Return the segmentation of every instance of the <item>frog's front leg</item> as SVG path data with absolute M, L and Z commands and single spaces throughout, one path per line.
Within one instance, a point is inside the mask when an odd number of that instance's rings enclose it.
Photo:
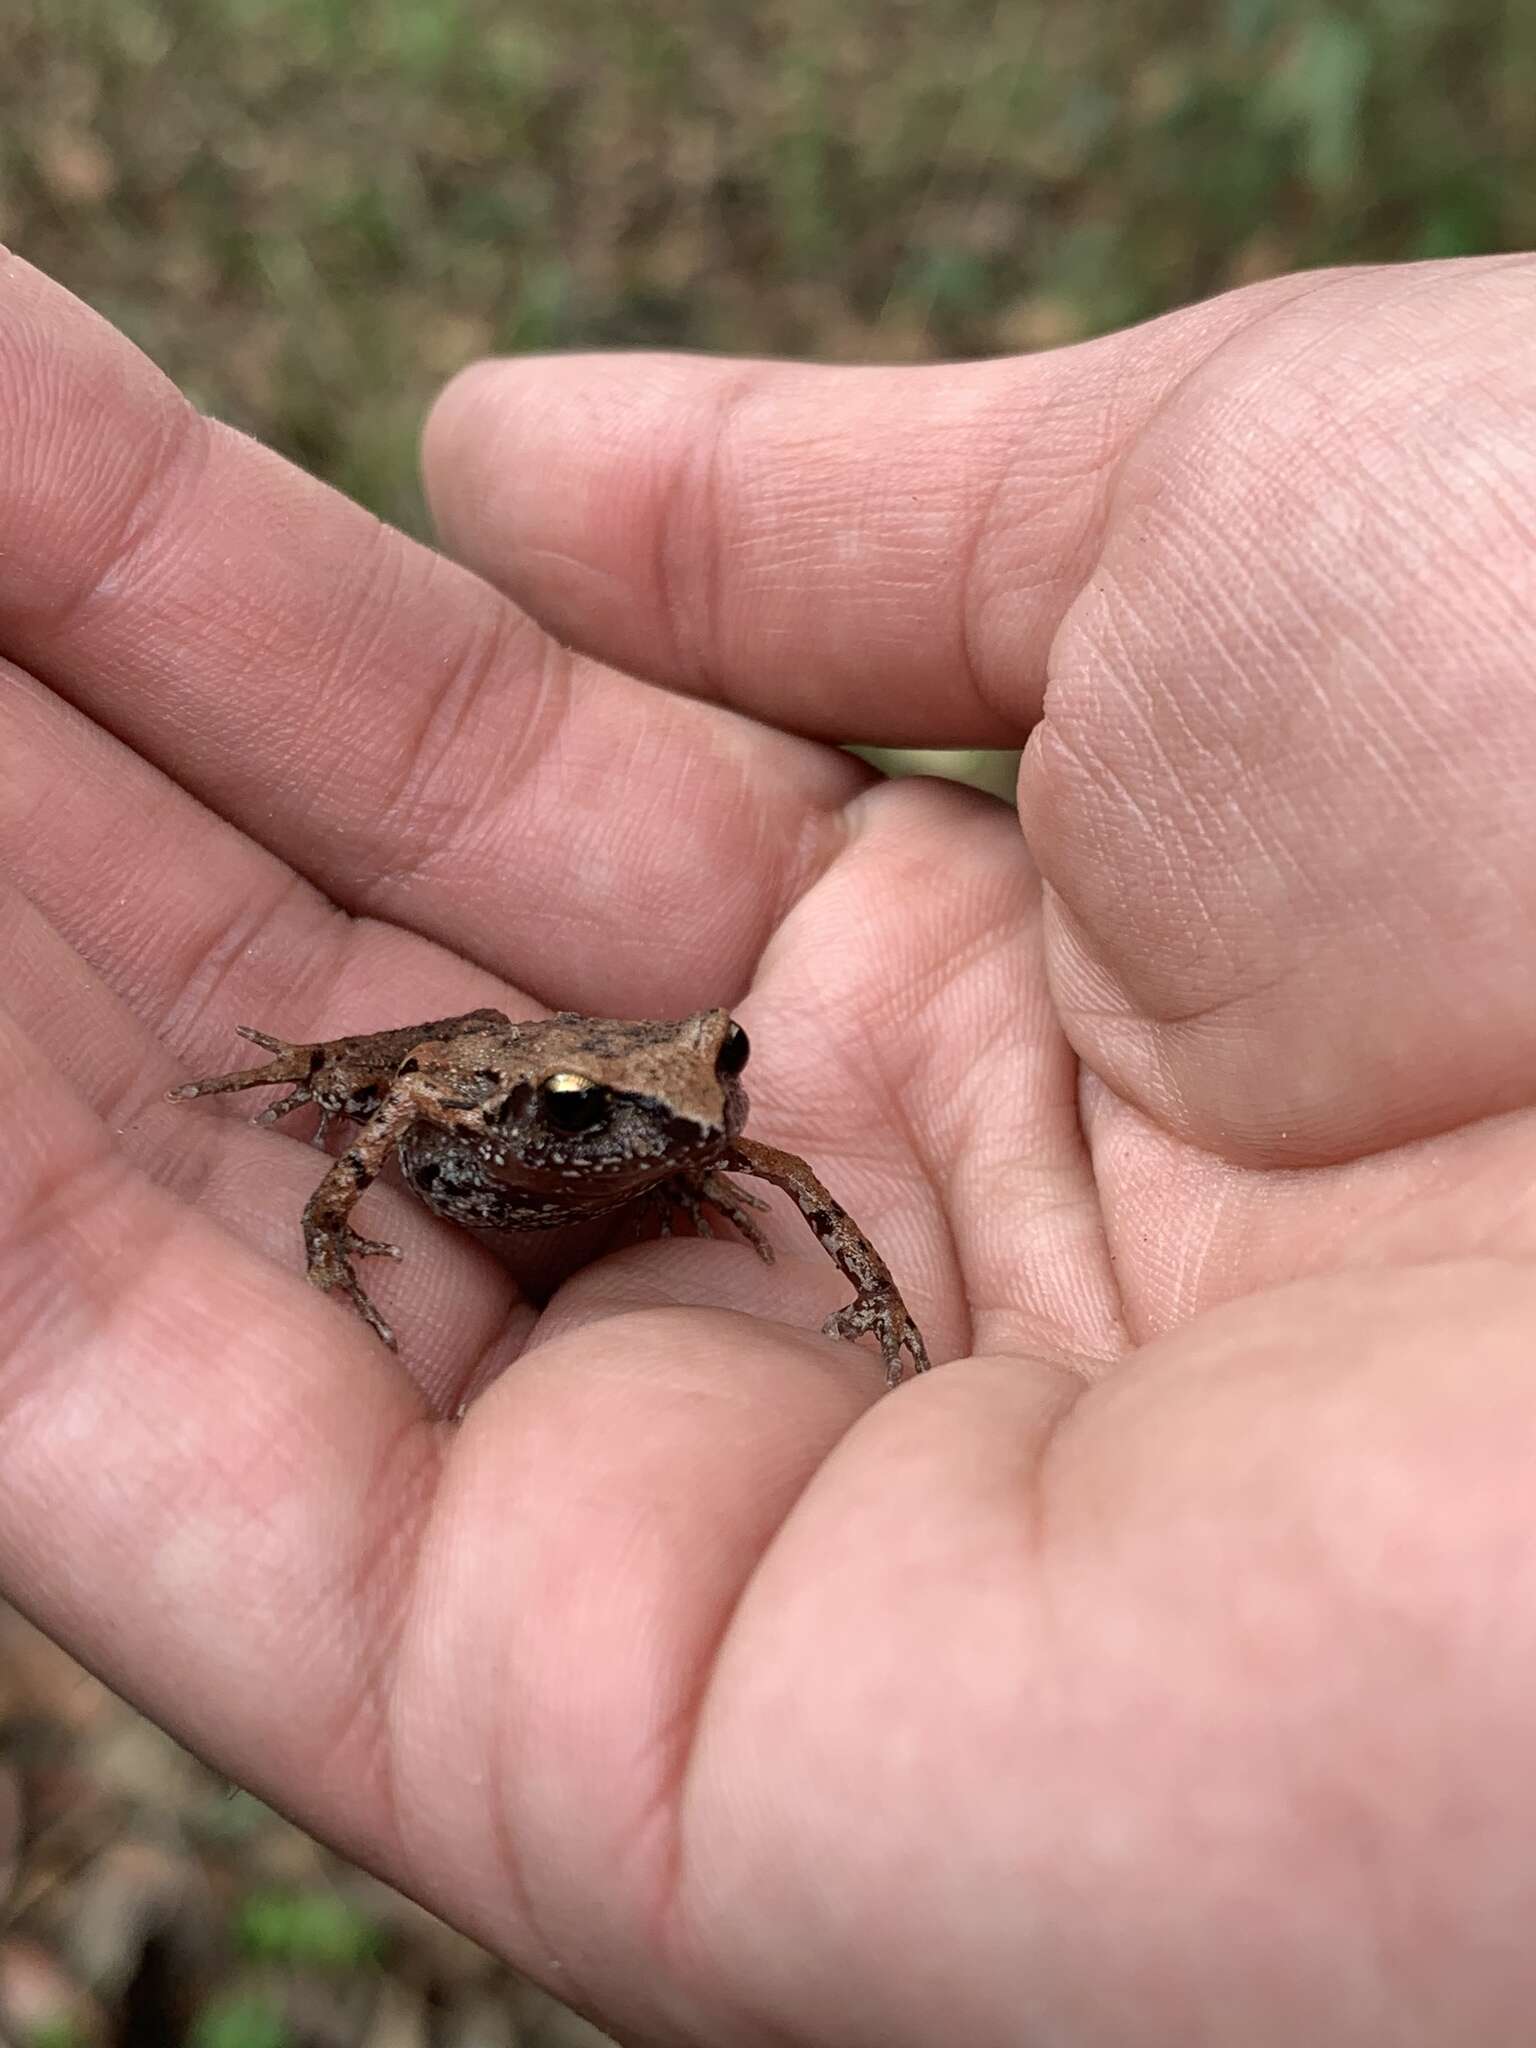
M 359 1237 L 350 1227 L 349 1214 L 386 1163 L 398 1140 L 420 1115 L 416 1086 L 409 1077 L 397 1081 L 376 1112 L 334 1162 L 306 1204 L 302 1223 L 308 1281 L 322 1291 L 340 1291 L 388 1348 L 397 1349 L 393 1330 L 358 1283 L 350 1262 L 350 1256 L 401 1257 L 398 1246 Z
M 931 1369 L 925 1345 L 883 1258 L 802 1158 L 751 1139 L 737 1138 L 719 1165 L 725 1170 L 747 1172 L 768 1180 L 790 1194 L 825 1250 L 856 1288 L 855 1300 L 826 1319 L 823 1333 L 853 1340 L 866 1333 L 874 1334 L 883 1353 L 888 1387 L 897 1386 L 903 1375 L 902 1351 L 909 1353 L 915 1373 Z
M 689 1217 L 696 1236 L 707 1238 L 713 1235 L 705 1209 L 713 1209 L 725 1217 L 766 1263 L 774 1263 L 774 1249 L 749 1211 L 767 1209 L 768 1204 L 732 1184 L 718 1171 L 683 1172 L 661 1185 L 656 1195 L 662 1206 L 661 1234 L 671 1235 L 671 1208 L 680 1206 Z
M 465 1032 L 507 1025 L 507 1019 L 498 1011 L 485 1009 L 448 1019 L 319 1042 L 289 1042 L 250 1027 L 236 1026 L 238 1033 L 276 1056 L 262 1065 L 189 1082 L 169 1091 L 167 1100 L 180 1101 L 251 1088 L 292 1084 L 290 1093 L 265 1107 L 252 1121 L 264 1127 L 313 1102 L 320 1110 L 320 1122 L 312 1141 L 322 1150 L 328 1126 L 339 1116 L 363 1123 L 376 1113 L 399 1066 L 414 1047 L 425 1040 L 450 1040 Z

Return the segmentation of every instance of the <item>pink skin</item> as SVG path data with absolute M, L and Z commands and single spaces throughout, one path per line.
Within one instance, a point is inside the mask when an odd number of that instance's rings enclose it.
M 640 2042 L 735 2044 L 1526 2043 L 1536 2002 L 1536 1121 L 1536 264 L 1505 260 L 1282 279 L 1078 350 L 960 369 L 887 372 L 637 358 L 482 365 L 450 386 L 428 427 L 426 469 L 452 568 L 225 430 L 197 420 L 124 340 L 17 261 L 0 278 L 0 1008 L 0 1583 L 47 1627 L 209 1756 Z M 296 1273 L 292 1218 L 315 1176 L 303 1131 L 250 1132 L 235 1101 L 196 1119 L 158 1098 L 224 1059 L 239 1020 L 310 1038 L 539 998 L 622 1017 L 730 1005 L 753 1035 L 754 1132 L 807 1153 L 885 1250 L 944 1365 L 885 1400 L 876 1356 L 813 1335 L 840 1283 L 788 1217 L 774 1270 L 726 1241 L 630 1245 L 509 1315 L 507 1275 L 479 1245 L 380 1187 L 362 1226 L 405 1245 L 419 1385 Z M 844 735 L 1029 745 L 1020 813 L 939 785 L 879 786 L 821 740 Z M 488 1387 L 456 1431 L 439 1420 L 469 1384 Z

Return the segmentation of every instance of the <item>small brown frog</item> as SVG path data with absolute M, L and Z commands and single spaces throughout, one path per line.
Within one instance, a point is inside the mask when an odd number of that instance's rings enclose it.
M 706 1210 L 721 1213 L 770 1263 L 774 1252 L 749 1212 L 767 1206 L 723 1177 L 730 1170 L 760 1176 L 789 1192 L 824 1248 L 856 1288 L 855 1300 L 826 1319 L 824 1332 L 852 1340 L 873 1333 L 882 1348 L 888 1386 L 902 1379 L 904 1350 L 918 1373 L 930 1369 L 924 1342 L 879 1254 L 801 1158 L 741 1136 L 749 1105 L 740 1078 L 750 1052 L 746 1033 L 722 1010 L 707 1010 L 680 1021 L 622 1021 L 562 1013 L 542 1021 L 515 1022 L 492 1008 L 434 1022 L 311 1044 L 290 1043 L 243 1026 L 240 1033 L 275 1056 L 261 1066 L 187 1083 L 168 1094 L 173 1101 L 252 1087 L 293 1084 L 254 1119 L 264 1126 L 311 1102 L 321 1110 L 316 1145 L 338 1117 L 360 1127 L 316 1188 L 302 1216 L 308 1278 L 317 1288 L 342 1292 L 386 1345 L 395 1349 L 394 1333 L 357 1281 L 348 1256 L 400 1256 L 397 1246 L 361 1238 L 349 1226 L 350 1211 L 395 1151 L 407 1184 L 435 1214 L 462 1225 L 503 1230 L 539 1229 L 585 1220 L 643 1200 L 661 1205 L 664 1232 L 679 1209 L 707 1236 Z

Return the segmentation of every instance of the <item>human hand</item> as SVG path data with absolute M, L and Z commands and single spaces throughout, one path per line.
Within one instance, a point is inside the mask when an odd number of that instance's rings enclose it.
M 1529 1579 L 1536 1305 L 1529 1250 L 1532 841 L 1532 266 L 1500 262 L 1284 280 L 1077 351 L 959 370 L 834 372 L 637 358 L 489 365 L 451 387 L 428 434 L 428 480 L 450 544 L 549 628 L 223 430 L 196 423 L 124 343 L 18 264 L 0 271 L 0 643 L 17 665 L 0 693 L 8 1142 L 0 1169 L 0 1578 L 23 1606 L 198 1749 L 638 2041 L 1523 2041 L 1533 1984 L 1526 1744 L 1536 1685 Z M 729 1003 L 753 1033 L 753 1132 L 804 1151 L 882 1247 L 944 1368 L 884 1399 L 878 1358 L 812 1334 L 845 1289 L 788 1221 L 770 1273 L 743 1246 L 670 1240 L 585 1266 L 537 1314 L 483 1249 L 378 1188 L 363 1221 L 406 1247 L 387 1296 L 418 1383 L 299 1276 L 294 1220 L 317 1169 L 305 1145 L 159 1099 L 170 1081 L 226 1063 L 236 1020 L 304 1037 L 536 1000 L 631 1016 Z M 1003 806 L 935 785 L 876 785 L 844 756 L 717 708 L 819 735 L 1005 745 L 1035 725 L 1017 822 Z M 438 1421 L 468 1384 L 486 1386 L 457 1430 Z M 605 659 L 712 703 L 626 681 Z

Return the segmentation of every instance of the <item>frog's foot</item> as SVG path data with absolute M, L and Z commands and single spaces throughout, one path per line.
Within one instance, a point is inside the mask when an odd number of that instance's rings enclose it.
M 269 1125 L 315 1100 L 311 1084 L 322 1063 L 318 1046 L 285 1041 L 250 1027 L 236 1026 L 238 1034 L 273 1054 L 274 1058 L 261 1066 L 198 1079 L 168 1090 L 167 1100 L 185 1101 L 217 1093 L 292 1083 L 291 1093 L 266 1106 L 251 1120 L 258 1125 Z M 323 1110 L 321 1131 L 315 1135 L 320 1144 L 331 1113 Z
M 662 1206 L 660 1230 L 663 1237 L 673 1234 L 673 1211 L 679 1209 L 688 1216 L 695 1235 L 702 1238 L 713 1237 L 708 1211 L 713 1209 L 726 1219 L 767 1264 L 774 1262 L 773 1248 L 749 1212 L 768 1209 L 768 1204 L 718 1173 L 709 1173 L 695 1179 L 680 1176 L 658 1191 Z
M 767 1211 L 769 1204 L 715 1171 L 704 1177 L 694 1197 L 696 1203 L 711 1207 L 720 1213 L 758 1254 L 765 1263 L 774 1263 L 773 1247 L 749 1211 Z M 702 1234 L 709 1234 L 706 1227 Z
M 674 1210 L 681 1210 L 689 1219 L 694 1235 L 710 1239 L 713 1235 L 699 1192 L 686 1182 L 667 1186 L 661 1199 L 660 1236 L 669 1237 L 674 1234 Z
M 307 1275 L 310 1284 L 323 1291 L 341 1293 L 387 1347 L 397 1349 L 394 1331 L 359 1284 L 349 1262 L 349 1256 L 401 1258 L 399 1246 L 363 1238 L 348 1228 L 337 1234 L 306 1233 Z
M 874 1334 L 884 1356 L 887 1388 L 898 1386 L 904 1374 L 902 1351 L 909 1353 L 915 1374 L 930 1370 L 930 1363 L 921 1334 L 893 1285 L 863 1287 L 852 1303 L 830 1315 L 822 1326 L 825 1335 L 854 1341 L 866 1334 Z
M 482 1011 L 429 1024 L 317 1042 L 291 1042 L 248 1026 L 237 1027 L 241 1035 L 274 1056 L 265 1065 L 192 1081 L 169 1091 L 168 1100 L 181 1101 L 223 1092 L 288 1085 L 291 1092 L 267 1105 L 252 1121 L 269 1127 L 295 1110 L 313 1104 L 320 1110 L 320 1123 L 312 1142 L 325 1151 L 328 1125 L 340 1116 L 364 1126 L 374 1122 L 409 1051 L 434 1035 L 448 1040 L 498 1017 L 500 1013 Z

